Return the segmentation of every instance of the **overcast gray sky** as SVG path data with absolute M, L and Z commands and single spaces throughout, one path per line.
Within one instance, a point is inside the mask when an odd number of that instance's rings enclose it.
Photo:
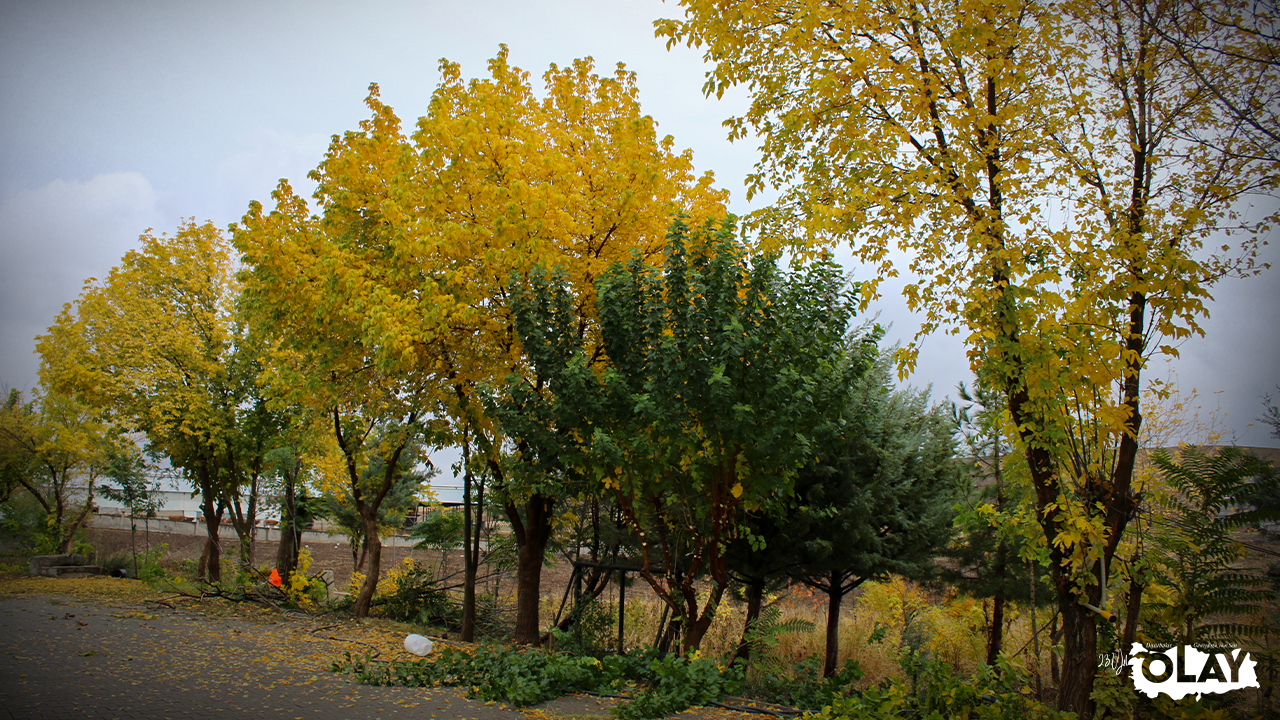
M 6 0 L 0 7 L 0 324 L 0 385 L 27 390 L 37 381 L 33 337 L 45 330 L 63 304 L 74 300 L 86 277 L 103 276 L 146 228 L 171 233 L 185 216 L 225 225 L 240 218 L 251 199 L 265 200 L 281 176 L 308 190 L 304 174 L 318 163 L 332 134 L 354 128 L 366 113 L 362 102 L 371 81 L 407 124 L 425 112 L 442 56 L 461 63 L 465 76 L 480 76 L 501 42 L 510 45 L 512 62 L 538 77 L 551 64 L 591 55 L 603 73 L 620 61 L 638 73 L 643 107 L 680 146 L 693 148 L 698 170 L 712 169 L 740 214 L 753 208 L 744 201 L 742 179 L 757 158 L 753 143 L 728 144 L 721 121 L 746 107 L 745 93 L 730 93 L 721 101 L 703 98 L 701 54 L 681 47 L 668 52 L 653 34 L 651 21 L 679 13 L 678 5 L 651 0 L 525 2 L 326 2 L 283 0 L 221 0 L 205 3 L 138 0 Z M 1198 389 L 1203 403 L 1225 410 L 1227 428 L 1242 445 L 1278 446 L 1261 427 L 1247 427 L 1261 410 L 1260 396 L 1280 386 L 1280 335 L 1277 331 L 1280 277 L 1274 270 L 1262 277 L 1217 288 L 1205 338 L 1186 342 L 1175 368 L 1181 387 Z M 936 397 L 951 393 L 969 375 L 961 344 L 951 337 L 929 339 L 911 384 L 933 384 Z M 916 326 L 896 296 L 888 293 L 878 309 L 897 339 L 910 337 Z

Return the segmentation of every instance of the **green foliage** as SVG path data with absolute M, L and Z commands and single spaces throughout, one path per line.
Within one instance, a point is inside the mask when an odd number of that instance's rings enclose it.
M 374 605 L 382 607 L 384 616 L 396 620 L 422 626 L 457 627 L 460 621 L 460 609 L 448 593 L 430 573 L 415 566 L 413 570 L 400 577 L 393 592 L 375 598 Z
M 929 720 L 1066 720 L 1075 718 L 1074 714 L 1057 712 L 1024 695 L 1025 681 L 1024 673 L 1004 662 L 997 671 L 983 664 L 972 678 L 957 676 L 949 664 L 936 660 L 920 660 L 915 657 L 911 680 L 887 679 L 876 687 L 834 698 L 830 705 L 810 717 L 826 720 L 886 720 L 890 718 L 911 717 Z
M 1244 553 L 1244 549 L 1229 533 L 1243 525 L 1271 516 L 1269 512 L 1235 506 L 1239 499 L 1250 494 L 1256 484 L 1273 484 L 1275 472 L 1271 465 L 1230 446 L 1211 455 L 1187 446 L 1176 461 L 1164 450 L 1153 452 L 1152 460 L 1174 491 L 1163 502 L 1169 514 L 1166 525 L 1154 535 L 1158 560 L 1156 584 L 1168 591 L 1166 600 L 1149 600 L 1146 608 L 1160 619 L 1143 625 L 1156 639 L 1187 644 L 1211 640 L 1228 642 L 1265 632 L 1264 627 L 1240 623 L 1241 616 L 1258 615 L 1275 596 L 1263 574 L 1231 567 Z
M 118 430 L 100 414 L 65 393 L 50 390 L 42 383 L 30 401 L 24 403 L 19 392 L 11 391 L 5 403 L 0 406 L 0 500 L 9 500 L 1 515 L 4 528 L 24 545 L 40 553 L 66 553 L 91 512 L 96 483 L 106 464 L 107 456 L 118 448 Z M 23 500 L 24 496 L 39 506 L 37 510 Z
M 119 487 L 104 484 L 99 487 L 99 492 L 104 498 L 119 503 L 133 517 L 154 518 L 162 502 L 159 483 L 152 483 L 146 474 L 147 467 L 140 453 L 134 448 L 126 448 L 122 451 L 110 453 L 104 477 L 115 481 Z
M 735 692 L 741 681 L 741 671 L 732 667 L 722 668 L 713 661 L 695 655 L 692 659 L 668 654 L 665 658 L 651 660 L 646 678 L 648 686 L 634 696 L 630 702 L 614 708 L 614 715 L 625 720 L 642 720 L 648 718 L 663 718 L 695 705 L 705 705 L 718 699 L 722 694 Z
M 743 684 L 743 695 L 774 703 L 792 706 L 802 710 L 817 712 L 829 705 L 838 697 L 854 693 L 854 684 L 865 675 L 856 660 L 850 659 L 835 673 L 829 677 L 822 677 L 823 658 L 812 654 L 790 670 L 768 667 L 768 663 L 761 663 L 757 660 L 749 670 Z
M 56 551 L 57 541 L 50 533 L 46 519 L 47 513 L 34 497 L 24 491 L 11 494 L 6 502 L 0 505 L 0 533 L 15 542 L 18 550 L 34 554 L 50 554 Z
M 575 692 L 614 692 L 634 687 L 636 682 L 646 686 L 614 711 L 618 717 L 630 720 L 665 717 L 694 705 L 707 703 L 736 690 L 741 679 L 738 671 L 723 668 L 707 658 L 660 657 L 651 649 L 642 649 L 624 656 L 612 655 L 600 659 L 535 649 L 520 649 L 502 645 L 480 644 L 470 654 L 451 647 L 444 648 L 437 657 L 411 662 L 378 662 L 345 654 L 345 660 L 334 663 L 330 670 L 351 675 L 358 682 L 371 685 L 394 685 L 416 687 L 451 685 L 468 687 L 468 697 L 527 706 Z
M 575 609 L 574 622 L 567 631 L 554 627 L 551 631 L 555 649 L 573 654 L 603 657 L 617 641 L 615 616 L 606 605 L 597 599 L 588 596 L 580 600 L 581 605 Z
M 423 547 L 444 550 L 455 549 L 461 545 L 463 533 L 463 518 L 460 513 L 447 510 L 441 507 L 429 511 L 426 518 L 412 527 L 409 534 L 410 538 L 417 541 L 416 547 Z
M 415 467 L 422 449 L 417 442 L 408 442 L 398 456 L 389 487 L 375 508 L 378 527 L 393 528 L 401 526 L 406 514 L 417 506 L 423 485 L 439 471 L 432 466 L 425 472 Z M 337 524 L 349 539 L 353 555 L 367 547 L 366 527 L 351 483 L 336 483 L 322 487 L 325 506 L 321 513 Z M 364 490 L 362 501 L 369 504 L 367 487 L 376 487 L 386 475 L 386 459 L 381 452 L 371 452 L 364 466 L 360 468 L 360 489 Z M 394 431 L 384 429 L 383 438 L 367 441 L 371 447 L 390 442 Z
M 640 537 L 642 558 L 651 568 L 658 553 L 671 565 L 664 576 L 645 578 L 683 624 L 686 651 L 697 647 L 729 578 L 721 548 L 736 536 L 742 512 L 756 510 L 789 492 L 797 468 L 809 459 L 822 439 L 839 431 L 839 416 L 851 379 L 860 376 L 869 362 L 867 348 L 856 340 L 847 348 L 846 334 L 853 311 L 851 294 L 840 270 L 829 258 L 783 270 L 774 256 L 750 256 L 731 219 L 692 228 L 679 218 L 671 225 L 664 263 L 656 268 L 637 253 L 626 264 L 616 263 L 597 282 L 601 332 L 609 366 L 599 373 L 574 329 L 573 301 L 562 269 L 536 271 L 511 289 L 522 345 L 536 371 L 536 381 L 509 377 L 510 399 L 497 413 L 509 435 L 517 439 L 523 466 L 530 472 L 597 480 L 597 490 L 611 495 L 630 528 Z M 693 581 L 702 572 L 714 582 L 710 598 L 699 608 Z
M 892 377 L 888 356 L 883 356 L 857 387 L 845 416 L 848 426 L 842 437 L 800 474 L 796 489 L 799 512 L 791 515 L 794 527 L 796 514 L 810 517 L 808 532 L 792 540 L 802 545 L 810 560 L 794 570 L 796 577 L 824 583 L 832 571 L 842 572 L 844 580 L 855 585 L 867 579 L 887 577 L 890 573 L 911 577 L 934 573 L 934 550 L 948 542 L 953 504 L 961 476 L 955 460 L 954 425 L 947 406 L 929 406 L 928 393 L 911 389 L 891 390 Z
M 750 647 L 757 666 L 769 666 L 778 667 L 779 661 L 766 654 L 779 644 L 781 636 L 796 632 L 812 632 L 816 626 L 813 622 L 799 618 L 792 618 L 788 620 L 782 620 L 782 611 L 775 604 L 761 610 L 761 614 L 749 624 L 744 633 L 744 639 Z
M 99 560 L 98 564 L 109 573 L 116 571 L 123 571 L 126 575 L 149 583 L 170 578 L 170 574 L 165 568 L 162 563 L 167 554 L 169 549 L 167 544 L 158 544 L 141 553 L 137 553 L 122 551 L 104 559 Z M 136 576 L 135 573 L 135 558 L 136 560 Z
M 1103 672 L 1096 677 L 1091 696 L 1095 705 L 1094 720 L 1102 720 L 1130 718 L 1134 716 L 1134 709 L 1140 700 L 1131 680 L 1112 673 Z

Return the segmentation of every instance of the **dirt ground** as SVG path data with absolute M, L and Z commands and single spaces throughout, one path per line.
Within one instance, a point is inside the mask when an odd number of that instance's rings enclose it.
M 147 536 L 141 529 L 137 536 L 137 548 L 140 553 L 148 546 L 167 545 L 168 550 L 162 564 L 171 569 L 198 562 L 205 540 L 203 535 L 172 534 L 152 532 Z M 335 588 L 342 592 L 348 587 L 354 563 L 349 545 L 344 542 L 307 542 L 303 545 L 310 553 L 313 560 L 310 572 L 333 571 Z M 457 577 L 455 582 L 461 583 L 463 563 L 462 550 L 454 550 L 444 554 L 438 550 L 421 550 L 383 546 L 381 566 L 384 571 L 397 566 L 410 556 L 422 566 L 437 569 L 443 564 L 447 574 Z M 128 553 L 130 549 L 130 532 L 123 529 L 89 528 L 88 539 L 98 553 L 97 562 L 119 553 Z M 545 565 L 542 577 L 543 596 L 559 599 L 571 577 L 571 564 L 559 560 Z M 280 543 L 273 541 L 257 541 L 254 548 L 253 563 L 256 567 L 273 567 Z M 514 572 L 491 575 L 483 590 L 502 597 L 515 592 Z M 234 533 L 227 532 L 221 538 L 224 561 L 238 558 L 238 541 Z M 480 577 L 490 575 L 489 568 L 481 566 Z

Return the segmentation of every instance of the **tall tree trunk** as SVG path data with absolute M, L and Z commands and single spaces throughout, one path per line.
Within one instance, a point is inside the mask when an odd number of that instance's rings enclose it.
M 1007 548 L 1004 541 L 1000 540 L 996 547 L 997 562 L 993 570 L 996 580 L 997 593 L 993 598 L 992 622 L 989 631 L 986 664 L 991 667 L 996 667 L 1002 647 L 1005 598 L 1004 586 L 1007 573 Z M 996 509 L 1003 512 L 1005 504 L 1003 489 L 1000 444 L 1000 438 L 997 433 L 993 454 L 993 465 L 996 488 Z M 1032 583 L 1036 581 L 1033 576 Z
M 517 644 L 536 644 L 540 636 L 539 626 L 540 584 L 544 553 L 552 532 L 551 516 L 554 505 L 554 499 L 534 493 L 525 505 L 525 513 L 523 519 L 518 507 L 510 502 L 506 504 L 507 515 L 512 524 L 518 550 L 517 561 L 517 607 L 514 639 Z
M 134 575 L 134 579 L 138 579 L 139 575 L 138 568 L 138 562 L 136 548 L 136 519 L 133 515 L 132 509 L 130 509 L 131 548 L 131 552 L 133 563 Z
M 283 580 L 287 582 L 291 575 L 296 571 L 299 548 L 299 533 L 297 529 L 297 519 L 295 485 L 295 478 L 287 467 L 284 474 L 284 500 L 282 504 L 283 516 L 279 527 L 281 535 L 276 561 L 276 565 L 280 572 Z
M 1119 675 L 1125 682 L 1129 678 L 1131 669 L 1127 661 L 1135 641 L 1144 586 L 1131 574 L 1129 589 L 1126 605 L 1126 615 L 1119 649 L 1122 654 L 1122 660 L 1126 661 L 1119 669 Z
M 825 641 L 825 651 L 823 677 L 832 677 L 835 673 L 838 664 L 839 646 L 839 627 L 842 601 L 844 593 L 843 582 L 843 573 L 835 570 L 828 579 L 830 585 L 826 589 L 828 596 L 828 611 Z
M 202 498 L 202 511 L 204 512 L 206 528 L 206 541 L 200 560 L 197 574 L 200 578 L 212 583 L 220 583 L 222 579 L 220 569 L 220 550 L 218 533 L 221 520 L 222 508 L 220 504 L 216 504 L 216 494 L 207 464 L 202 464 L 197 472 Z
M 368 572 L 361 587 L 354 609 L 355 617 L 361 618 L 367 617 L 376 588 L 380 571 L 380 564 L 382 545 L 378 532 L 376 508 L 367 507 L 362 514 L 364 521 L 367 568 Z
M 760 614 L 766 581 L 762 578 L 750 580 L 746 585 L 747 610 L 743 633 L 738 647 L 730 664 L 736 664 L 741 660 L 741 665 L 746 666 L 750 660 L 750 650 L 749 635 Z
M 1059 622 L 1059 614 L 1056 610 L 1050 620 L 1050 665 L 1051 679 L 1054 687 L 1057 688 L 1060 683 L 1060 668 L 1058 660 L 1058 654 L 1052 650 L 1058 643 L 1061 638 L 1061 626 Z
M 481 532 L 483 525 L 483 502 L 484 486 L 483 482 L 477 483 L 470 467 L 470 440 L 464 431 L 464 563 L 463 608 L 461 632 L 461 640 L 465 642 L 474 641 L 476 627 L 476 584 L 480 555 Z
M 989 630 L 986 664 L 993 667 L 997 665 L 999 655 L 1002 649 L 1002 644 L 1005 598 L 1003 592 L 994 595 L 991 623 Z
M 1079 604 L 1071 592 L 1059 593 L 1059 598 L 1066 597 L 1066 602 L 1058 601 L 1063 623 L 1064 652 L 1060 685 L 1058 689 L 1058 708 L 1072 708 L 1081 720 L 1089 720 L 1093 717 L 1094 705 L 1090 697 L 1097 670 L 1097 628 L 1094 613 Z
M 258 493 L 260 479 L 256 469 L 252 475 L 247 513 L 245 519 L 245 523 L 247 531 L 247 537 L 242 535 L 241 541 L 243 545 L 247 541 L 247 551 L 244 555 L 248 568 L 253 568 L 255 557 L 257 511 Z

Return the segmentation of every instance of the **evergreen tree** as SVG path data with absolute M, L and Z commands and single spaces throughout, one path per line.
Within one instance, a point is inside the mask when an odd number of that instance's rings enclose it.
M 947 406 L 929 406 L 928 391 L 891 390 L 892 376 L 888 354 L 883 354 L 873 370 L 857 385 L 845 414 L 847 432 L 800 472 L 795 488 L 795 510 L 787 517 L 787 525 L 803 535 L 790 536 L 804 558 L 794 569 L 792 577 L 824 592 L 829 597 L 824 677 L 834 674 L 837 663 L 840 607 L 845 596 L 864 582 L 894 574 L 918 577 L 935 574 L 934 556 L 950 540 L 954 499 L 963 468 L 956 462 L 955 423 Z

